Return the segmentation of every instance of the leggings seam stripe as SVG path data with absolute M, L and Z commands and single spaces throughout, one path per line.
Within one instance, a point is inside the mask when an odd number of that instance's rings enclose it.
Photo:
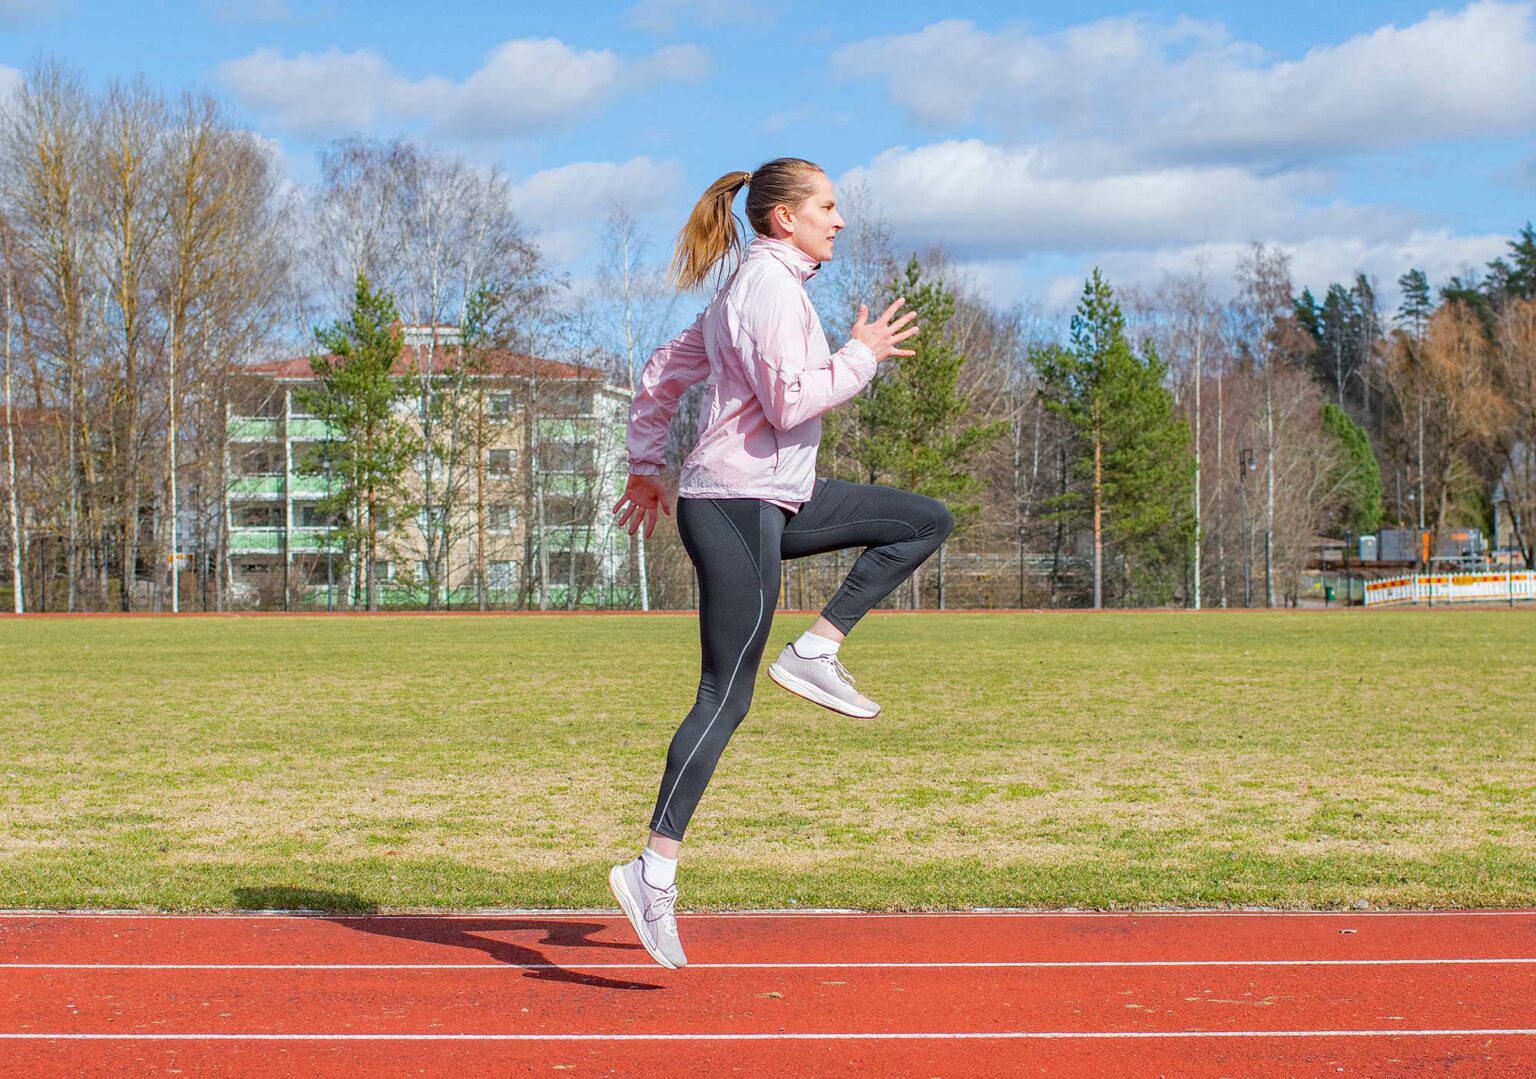
M 898 519 L 876 518 L 864 518 L 857 521 L 852 521 L 837 525 L 803 529 L 786 529 L 787 533 L 794 536 L 811 534 L 839 529 L 872 522 L 903 524 L 912 530 L 910 538 L 917 536 L 920 530 L 909 521 Z M 869 546 L 877 546 L 880 544 L 872 544 Z
M 740 530 L 723 510 L 711 500 L 712 504 L 736 533 L 759 576 L 759 609 L 757 620 L 740 653 L 716 711 L 675 776 L 672 788 L 655 818 L 653 825 L 662 823 L 671 801 L 689 764 L 709 733 L 728 700 L 730 692 L 746 651 L 750 648 L 758 627 L 761 623 L 763 610 L 763 592 L 761 580 L 762 569 Z

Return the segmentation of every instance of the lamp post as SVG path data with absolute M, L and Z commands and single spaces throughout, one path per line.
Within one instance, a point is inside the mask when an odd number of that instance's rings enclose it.
M 1018 607 L 1022 610 L 1024 606 L 1025 584 L 1024 555 L 1025 529 L 1020 527 L 1017 532 L 1019 544 L 1019 598 Z
M 1246 474 L 1256 470 L 1256 455 L 1251 448 L 1242 448 L 1240 452 L 1240 516 L 1242 539 L 1244 608 L 1250 607 L 1251 597 L 1249 537 L 1246 516 Z

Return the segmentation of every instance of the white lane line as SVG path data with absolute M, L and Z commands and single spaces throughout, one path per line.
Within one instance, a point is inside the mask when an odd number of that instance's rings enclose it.
M 781 962 L 692 962 L 687 969 L 743 970 L 840 969 L 938 969 L 1037 968 L 1041 969 L 1317 966 L 1370 966 L 1505 965 L 1536 964 L 1536 958 L 1503 957 L 1495 958 L 1425 958 L 1246 960 L 1046 961 L 963 961 Z M 0 963 L 0 970 L 270 970 L 275 971 L 330 970 L 662 970 L 655 963 L 292 963 L 288 964 L 144 963 L 14 963 Z
M 1339 910 L 1221 909 L 1069 910 L 1017 910 L 984 908 L 975 910 L 892 912 L 825 909 L 701 912 L 678 912 L 679 919 L 830 918 L 872 919 L 949 918 L 1029 918 L 1090 919 L 1144 917 L 1239 917 L 1280 918 L 1303 917 L 1332 918 L 1449 917 L 1461 918 L 1506 917 L 1536 918 L 1536 909 L 1459 910 L 1449 909 L 1403 910 Z M 370 921 L 397 920 L 449 922 L 492 918 L 511 919 L 559 919 L 601 917 L 622 920 L 625 915 L 614 909 L 494 909 L 465 912 L 428 912 L 413 914 L 337 914 L 307 910 L 272 910 L 203 914 L 150 912 L 130 910 L 57 911 L 0 910 L 0 920 L 76 919 L 207 920 L 224 921 L 286 919 L 320 921 Z
M 1219 1038 L 1403 1037 L 1496 1036 L 1534 1036 L 1536 1028 L 1478 1028 L 1464 1029 L 1219 1031 L 1115 1032 L 1093 1031 L 910 1032 L 766 1033 L 619 1033 L 479 1034 L 457 1033 L 80 1033 L 0 1033 L 0 1040 L 223 1041 L 462 1041 L 506 1042 L 577 1041 L 770 1041 L 797 1040 L 885 1040 L 1104 1039 Z

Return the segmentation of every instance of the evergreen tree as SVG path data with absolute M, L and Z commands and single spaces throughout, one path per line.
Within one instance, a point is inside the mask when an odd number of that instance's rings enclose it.
M 1321 318 L 1322 335 L 1318 357 L 1323 383 L 1332 383 L 1339 408 L 1343 407 L 1345 387 L 1356 363 L 1354 325 L 1356 317 L 1352 295 L 1339 284 L 1331 283 L 1326 293 Z
M 1444 304 L 1459 303 L 1475 314 L 1487 340 L 1491 343 L 1495 338 L 1495 312 L 1491 294 L 1496 285 L 1490 286 L 1491 279 L 1482 279 L 1475 270 L 1466 277 L 1454 274 L 1440 290 L 1440 299 Z
M 1536 296 L 1536 234 L 1528 220 L 1518 237 L 1510 241 L 1510 271 L 1505 279 L 1505 289 L 1513 300 L 1528 300 Z
M 297 389 L 294 395 L 309 412 L 326 423 L 333 436 L 301 468 L 312 475 L 329 471 L 334 483 L 330 494 L 321 503 L 322 512 L 342 517 L 338 538 L 354 553 L 363 575 L 367 610 L 377 610 L 376 565 L 380 531 L 408 518 L 415 511 L 404 485 L 404 475 L 422 449 L 420 441 L 394 409 L 410 393 L 409 386 L 394 373 L 403 346 L 394 301 L 385 291 L 374 292 L 365 275 L 357 275 L 353 311 L 328 327 L 315 328 L 315 338 L 325 353 L 311 356 L 311 368 L 318 384 L 314 389 Z
M 1402 301 L 1397 313 L 1397 319 L 1409 332 L 1415 341 L 1421 340 L 1433 308 L 1430 286 L 1426 275 L 1421 269 L 1413 268 L 1402 275 L 1397 281 L 1402 294 Z
M 1305 288 L 1295 304 L 1297 322 L 1316 340 L 1320 340 L 1323 334 L 1322 327 L 1320 306 L 1309 288 Z
M 1188 430 L 1175 413 L 1172 395 L 1164 384 L 1166 366 L 1149 342 L 1137 356 L 1125 336 L 1124 318 L 1109 285 L 1096 267 L 1086 284 L 1071 326 L 1071 347 L 1050 346 L 1037 350 L 1032 358 L 1041 377 L 1043 397 L 1050 411 L 1066 420 L 1076 434 L 1080 452 L 1073 470 L 1080 480 L 1077 491 L 1055 501 L 1056 512 L 1092 522 L 1094 541 L 1094 608 L 1103 607 L 1104 550 L 1107 543 L 1120 549 L 1126 593 L 1143 593 L 1148 602 L 1166 601 L 1184 561 L 1185 548 L 1194 530 L 1188 494 L 1192 471 Z
M 853 403 L 855 423 L 851 439 L 853 455 L 869 478 L 889 477 L 896 485 L 943 501 L 955 517 L 955 534 L 961 534 L 982 508 L 979 497 L 985 481 L 971 471 L 976 457 L 1007 429 L 1006 421 L 972 424 L 963 422 L 970 402 L 959 391 L 959 373 L 966 359 L 946 330 L 955 310 L 955 299 L 939 279 L 927 279 L 915 255 L 891 286 L 889 301 L 905 296 L 905 309 L 917 312 L 923 332 L 905 343 L 915 354 L 880 365 L 887 369 Z
M 1322 405 L 1322 420 L 1325 430 L 1337 440 L 1340 451 L 1340 462 L 1330 478 L 1337 495 L 1338 509 L 1332 524 L 1341 529 L 1350 531 L 1357 535 L 1374 530 L 1381 522 L 1383 515 L 1382 501 L 1384 490 L 1379 464 L 1372 449 L 1367 433 L 1342 410 L 1329 401 Z

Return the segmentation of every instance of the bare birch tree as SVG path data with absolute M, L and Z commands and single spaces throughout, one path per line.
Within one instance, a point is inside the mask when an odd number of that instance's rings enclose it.
M 110 426 L 115 486 L 115 524 L 121 610 L 131 610 L 140 551 L 141 486 L 145 461 L 145 392 L 151 380 L 146 376 L 156 348 L 152 287 L 155 260 L 160 257 L 166 218 L 164 101 L 141 80 L 112 85 L 103 100 L 91 157 L 95 198 L 99 200 L 103 239 L 94 252 L 108 300 L 103 340 L 114 355 Z
M 47 363 L 49 380 L 62 400 L 60 441 L 67 455 L 51 505 L 62 506 L 67 610 L 79 607 L 84 527 L 92 512 L 86 501 L 96 478 L 87 401 L 89 352 L 91 211 L 87 191 L 86 152 L 93 122 L 93 109 L 79 75 L 56 64 L 46 62 L 32 70 L 11 96 L 4 135 L 4 188 L 20 253 L 36 271 L 39 283 L 25 346 Z

